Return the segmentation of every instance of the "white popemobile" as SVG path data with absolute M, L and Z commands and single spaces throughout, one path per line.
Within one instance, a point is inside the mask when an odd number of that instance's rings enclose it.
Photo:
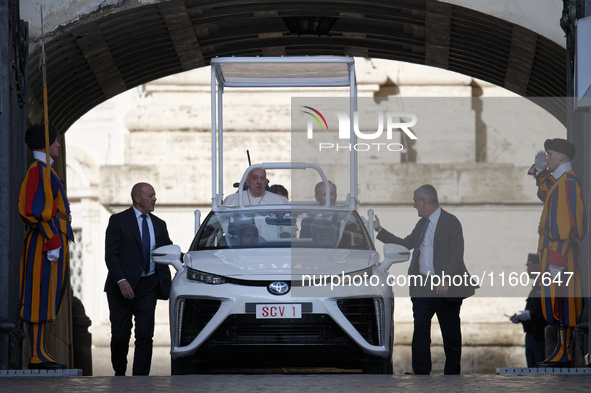
M 237 367 L 322 367 L 359 369 L 366 373 L 392 373 L 393 323 L 393 294 L 391 286 L 387 285 L 388 269 L 392 264 L 407 261 L 411 253 L 399 245 L 385 245 L 384 250 L 385 260 L 381 261 L 366 223 L 373 223 L 373 212 L 366 221 L 357 214 L 357 174 L 356 151 L 351 152 L 351 175 L 350 190 L 345 200 L 330 206 L 330 187 L 322 169 L 311 163 L 267 163 L 251 165 L 241 177 L 237 206 L 222 205 L 223 148 L 221 120 L 223 87 L 318 86 L 347 86 L 351 92 L 351 110 L 356 109 L 354 59 L 345 57 L 289 57 L 235 58 L 212 59 L 212 210 L 200 226 L 189 249 L 184 255 L 178 245 L 159 247 L 153 253 L 154 262 L 172 265 L 176 270 L 171 289 L 170 312 L 172 374 L 190 374 Z M 327 205 L 303 201 L 285 204 L 244 206 L 242 196 L 244 185 L 249 173 L 255 168 L 292 170 L 314 169 L 325 185 Z M 216 98 L 219 105 L 216 117 Z

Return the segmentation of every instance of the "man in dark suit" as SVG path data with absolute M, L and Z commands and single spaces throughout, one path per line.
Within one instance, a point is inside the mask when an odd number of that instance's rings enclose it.
M 132 375 L 149 375 L 152 356 L 152 339 L 154 331 L 156 299 L 166 300 L 169 296 L 171 276 L 168 266 L 154 263 L 151 259 L 152 249 L 171 243 L 165 222 L 152 214 L 156 200 L 154 188 L 148 183 L 138 183 L 132 189 L 131 194 L 133 206 L 125 211 L 111 216 L 106 232 L 105 249 L 105 260 L 109 271 L 105 285 L 110 312 L 111 330 L 111 361 L 116 376 L 125 374 L 127 366 L 127 357 L 132 325 L 132 317 L 135 318 L 135 348 Z
M 460 374 L 461 344 L 460 309 L 463 299 L 474 294 L 474 288 L 470 285 L 469 276 L 463 260 L 464 242 L 461 224 L 456 217 L 440 208 L 435 188 L 430 185 L 423 185 L 414 192 L 414 206 L 421 218 L 410 235 L 403 239 L 396 236 L 382 228 L 378 216 L 374 221 L 374 229 L 378 232 L 377 239 L 385 243 L 395 243 L 414 250 L 409 269 L 410 294 L 413 307 L 414 329 L 412 343 L 412 365 L 415 374 L 429 374 L 431 370 L 430 337 L 432 316 L 436 314 L 440 324 L 446 358 L 444 370 L 444 374 Z
M 545 352 L 545 329 L 548 324 L 543 314 L 541 294 L 541 280 L 537 279 L 541 271 L 540 267 L 538 254 L 530 253 L 527 260 L 527 272 L 534 283 L 526 301 L 526 306 L 524 310 L 508 318 L 515 324 L 522 323 L 525 334 L 525 351 L 527 366 L 530 368 L 535 368 L 537 364 L 544 361 L 546 357 Z

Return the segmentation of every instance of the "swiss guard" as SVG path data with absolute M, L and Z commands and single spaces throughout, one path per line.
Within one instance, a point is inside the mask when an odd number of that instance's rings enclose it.
M 579 321 L 582 309 L 582 295 L 581 278 L 579 265 L 580 257 L 579 243 L 584 236 L 587 225 L 587 221 L 580 181 L 572 168 L 571 161 L 575 154 L 575 146 L 566 139 L 547 139 L 544 144 L 545 151 L 539 151 L 535 157 L 535 163 L 529 171 L 535 177 L 538 188 L 538 196 L 544 205 L 538 229 L 539 236 L 538 253 L 541 265 L 541 292 L 543 313 L 549 325 L 558 327 L 559 335 L 557 345 L 553 353 L 542 362 L 537 363 L 537 367 L 573 367 L 573 357 L 570 350 L 573 329 Z
M 68 242 L 73 239 L 70 221 L 70 208 L 63 185 L 57 174 L 50 166 L 58 156 L 60 145 L 57 139 L 57 129 L 51 125 L 45 131 L 45 126 L 40 124 L 30 127 L 26 132 L 25 141 L 33 153 L 34 159 L 21 186 L 18 208 L 22 219 L 26 227 L 26 234 L 22 249 L 20 272 L 20 316 L 26 323 L 31 350 L 28 369 L 62 370 L 67 366 L 59 363 L 48 352 L 45 345 L 46 322 L 54 320 L 64 295 L 69 274 L 69 251 Z M 46 160 L 50 161 L 49 167 Z

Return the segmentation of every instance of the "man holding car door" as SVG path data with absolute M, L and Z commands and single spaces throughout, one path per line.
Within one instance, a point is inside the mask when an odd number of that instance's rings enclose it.
M 446 282 L 443 277 L 469 276 L 463 260 L 464 246 L 462 227 L 458 219 L 453 215 L 440 208 L 435 188 L 429 184 L 419 187 L 414 193 L 413 200 L 420 219 L 411 234 L 404 238 L 400 238 L 383 229 L 376 215 L 374 221 L 374 229 L 378 232 L 377 239 L 385 243 L 399 244 L 414 251 L 408 271 L 408 275 L 421 277 L 423 283 L 410 286 L 410 294 L 413 305 L 414 328 L 412 342 L 412 366 L 415 374 L 430 374 L 432 366 L 430 348 L 431 318 L 436 314 L 439 321 L 446 358 L 444 370 L 444 374 L 460 374 L 461 344 L 460 310 L 463 299 L 474 294 L 474 287 L 468 285 L 454 286 L 452 282 Z

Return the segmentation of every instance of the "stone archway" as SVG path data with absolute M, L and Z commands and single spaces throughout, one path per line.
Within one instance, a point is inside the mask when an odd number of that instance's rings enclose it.
M 103 101 L 133 87 L 164 76 L 206 65 L 214 56 L 343 55 L 389 59 L 434 66 L 458 72 L 496 84 L 524 96 L 561 97 L 566 94 L 564 65 L 565 49 L 548 38 L 511 22 L 468 8 L 433 0 L 373 0 L 362 4 L 331 0 L 311 4 L 304 2 L 267 1 L 259 3 L 244 1 L 205 1 L 174 0 L 154 2 L 133 8 L 129 5 L 100 7 L 90 14 L 72 16 L 71 22 L 58 27 L 48 34 L 46 49 L 48 60 L 49 109 L 52 120 L 60 130 L 67 130 L 76 119 Z M 38 67 L 40 47 L 38 39 L 30 55 L 29 108 L 31 121 L 42 117 L 41 73 Z M 566 116 L 564 106 L 547 108 L 564 122 Z

